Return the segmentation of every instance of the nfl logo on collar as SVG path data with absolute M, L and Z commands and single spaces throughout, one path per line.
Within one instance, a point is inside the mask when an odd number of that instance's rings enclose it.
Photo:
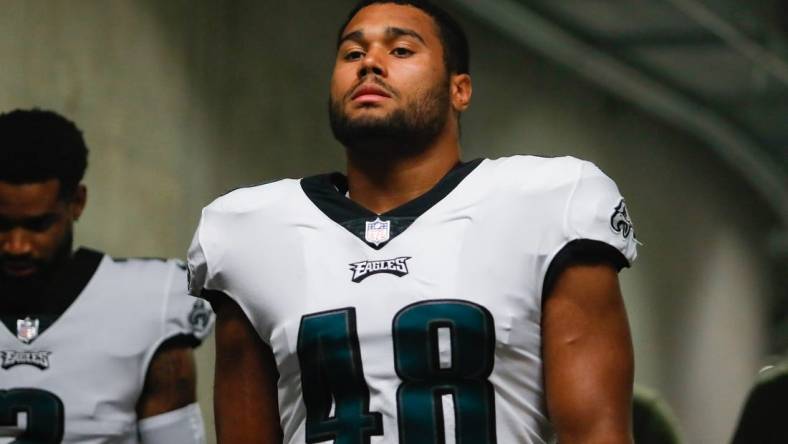
M 390 238 L 390 221 L 382 221 L 379 217 L 372 221 L 366 221 L 365 238 L 367 242 L 375 245 L 376 247 L 383 243 L 387 242 Z
M 38 335 L 39 325 L 39 320 L 28 317 L 24 320 L 18 319 L 17 322 L 17 338 L 24 343 L 27 344 L 31 343 Z

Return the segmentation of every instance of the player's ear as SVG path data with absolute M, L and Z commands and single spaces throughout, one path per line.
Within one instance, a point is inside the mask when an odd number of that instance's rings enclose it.
M 87 190 L 85 184 L 79 184 L 69 205 L 72 220 L 77 221 L 82 213 L 86 204 L 87 194 Z
M 468 74 L 453 74 L 450 79 L 450 92 L 453 109 L 457 112 L 463 112 L 469 107 L 472 94 L 472 85 L 471 76 Z

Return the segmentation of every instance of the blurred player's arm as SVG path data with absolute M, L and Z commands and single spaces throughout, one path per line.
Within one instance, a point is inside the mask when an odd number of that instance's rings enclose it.
M 147 370 L 144 386 L 136 407 L 142 443 L 149 444 L 167 443 L 176 444 L 204 443 L 204 428 L 200 411 L 196 401 L 196 372 L 192 347 L 187 337 L 179 336 L 166 341 L 155 353 Z
M 264 443 L 281 443 L 283 438 L 279 422 L 277 387 L 278 376 L 274 357 L 270 347 L 263 342 L 238 304 L 222 293 L 216 292 L 204 291 L 203 295 L 210 301 L 217 315 L 216 336 L 216 364 L 214 386 L 214 403 L 218 444 Z
M 181 341 L 173 340 L 164 344 L 158 349 L 150 363 L 147 373 L 143 390 L 137 405 L 137 414 L 140 419 L 151 417 L 186 406 L 196 401 L 196 373 L 194 359 L 191 347 Z
M 543 328 L 545 379 L 548 412 L 561 444 L 632 443 L 631 426 L 631 402 L 634 367 L 632 345 L 626 313 L 618 281 L 617 272 L 611 264 L 572 265 L 562 271 L 544 302 Z

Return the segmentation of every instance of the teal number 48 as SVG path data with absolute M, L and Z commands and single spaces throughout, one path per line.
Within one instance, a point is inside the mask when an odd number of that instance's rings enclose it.
M 396 314 L 392 322 L 392 335 L 394 347 L 394 366 L 401 383 L 397 392 L 399 443 L 404 444 L 443 444 L 445 440 L 443 397 L 449 394 L 453 400 L 457 444 L 496 444 L 494 390 L 488 379 L 493 369 L 495 338 L 494 322 L 491 314 L 482 306 L 462 300 L 430 300 L 406 306 Z M 307 412 L 306 427 L 306 443 L 315 443 L 333 439 L 336 444 L 370 444 L 370 436 L 383 435 L 384 431 L 380 413 L 369 411 L 369 390 L 365 382 L 356 327 L 356 313 L 353 307 L 303 315 L 298 336 L 298 353 L 301 370 L 302 388 Z M 441 360 L 439 333 L 442 329 L 444 333 L 451 358 Z

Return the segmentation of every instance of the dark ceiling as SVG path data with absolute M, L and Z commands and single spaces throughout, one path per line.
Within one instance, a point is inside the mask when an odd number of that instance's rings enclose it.
M 788 1 L 777 0 L 451 0 L 456 4 L 511 38 L 574 70 L 607 90 L 624 98 L 698 136 L 714 154 L 723 158 L 768 201 L 783 222 L 783 228 L 788 228 L 788 31 Z

